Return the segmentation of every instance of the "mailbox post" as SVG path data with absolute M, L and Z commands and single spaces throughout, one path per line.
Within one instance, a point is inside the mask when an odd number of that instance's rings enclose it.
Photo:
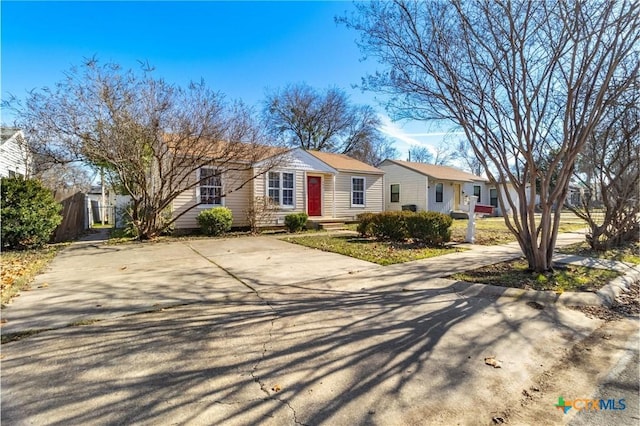
M 478 197 L 476 196 L 469 196 L 469 218 L 466 235 L 465 241 L 469 243 L 473 244 L 475 240 L 475 219 L 476 215 L 475 210 L 476 204 Z

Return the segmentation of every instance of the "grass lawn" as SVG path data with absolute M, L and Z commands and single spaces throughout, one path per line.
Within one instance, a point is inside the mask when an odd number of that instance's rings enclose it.
M 1 302 L 3 306 L 6 304 L 22 290 L 27 289 L 34 278 L 55 256 L 58 251 L 65 245 L 63 244 L 56 244 L 39 249 L 19 251 L 3 251 L 0 255 L 0 259 L 2 264 L 1 277 Z
M 640 243 L 631 243 L 624 247 L 612 249 L 607 251 L 596 251 L 592 250 L 586 241 L 585 241 L 558 249 L 558 252 L 565 254 L 572 254 L 587 257 L 592 257 L 620 261 L 630 263 L 636 265 L 640 265 Z
M 596 291 L 609 281 L 621 274 L 614 271 L 571 265 L 556 264 L 553 272 L 539 274 L 528 271 L 528 264 L 524 258 L 514 260 L 491 265 L 471 271 L 454 274 L 450 278 L 462 281 L 497 285 L 505 287 L 539 290 L 552 290 L 560 293 L 564 291 Z
M 489 217 L 476 220 L 476 231 L 475 244 L 482 245 L 498 245 L 516 241 L 515 237 L 506 226 L 502 217 Z M 563 212 L 561 218 L 559 233 L 581 230 L 585 229 L 586 225 L 585 223 L 572 214 Z M 464 219 L 454 220 L 451 228 L 452 232 L 452 241 L 461 243 L 465 241 L 468 220 Z
M 422 259 L 460 251 L 462 249 L 450 248 L 433 248 L 411 243 L 382 242 L 366 238 L 338 235 L 316 235 L 314 236 L 300 236 L 283 238 L 283 240 L 308 247 L 341 254 L 382 265 L 388 265 Z

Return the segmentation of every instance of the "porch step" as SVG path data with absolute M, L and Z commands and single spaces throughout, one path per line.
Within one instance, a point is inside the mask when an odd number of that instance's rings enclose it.
M 451 210 L 450 215 L 453 219 L 469 219 L 469 215 L 468 212 L 460 211 L 452 211 Z
M 343 222 L 319 222 L 318 224 L 317 222 L 318 229 L 329 230 L 333 231 L 334 230 L 344 230 L 345 228 L 345 223 Z

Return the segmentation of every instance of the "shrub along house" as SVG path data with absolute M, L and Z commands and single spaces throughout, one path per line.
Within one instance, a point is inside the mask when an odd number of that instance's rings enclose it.
M 249 226 L 249 214 L 266 200 L 271 201 L 269 211 L 260 213 L 260 226 L 275 226 L 282 225 L 287 214 L 303 212 L 309 215 L 309 220 L 317 222 L 341 222 L 354 220 L 357 215 L 364 212 L 380 212 L 384 210 L 383 193 L 383 171 L 345 155 L 295 149 L 283 151 L 254 163 L 250 169 L 241 171 L 228 170 L 218 175 L 215 164 L 195 171 L 193 178 L 202 181 L 199 185 L 183 193 L 175 199 L 172 206 L 174 214 L 185 212 L 175 221 L 176 229 L 190 229 L 198 227 L 196 218 L 200 211 L 219 206 L 228 207 L 233 213 L 233 227 Z
M 379 166 L 385 173 L 385 210 L 390 211 L 402 210 L 402 206 L 413 205 L 417 211 L 434 211 L 447 214 L 465 216 L 469 206 L 465 203 L 465 196 L 474 195 L 478 197 L 478 204 L 489 204 L 489 195 L 486 184 L 487 179 L 452 167 L 387 159 Z

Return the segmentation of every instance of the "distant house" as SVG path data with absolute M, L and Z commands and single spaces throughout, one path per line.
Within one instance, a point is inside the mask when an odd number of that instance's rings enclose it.
M 499 185 L 486 184 L 489 195 L 489 204 L 495 208 L 495 214 L 499 216 L 518 214 L 519 199 L 519 195 L 511 182 L 507 182 Z M 499 207 L 498 190 L 502 195 L 506 205 L 504 210 Z M 507 198 L 507 193 L 516 207 L 515 212 L 508 203 Z M 531 186 L 527 183 L 527 194 L 529 193 L 529 189 Z M 537 203 L 539 198 L 536 194 L 536 201 Z
M 0 130 L 0 177 L 29 177 L 31 174 L 31 157 L 27 147 L 23 132 L 19 129 L 15 128 L 2 127 Z
M 218 206 L 227 206 L 233 213 L 233 226 L 248 226 L 247 212 L 256 200 L 269 200 L 275 208 L 263 226 L 282 225 L 287 214 L 302 212 L 309 214 L 309 220 L 324 221 L 351 221 L 359 214 L 365 212 L 380 212 L 384 210 L 383 195 L 383 171 L 345 155 L 295 149 L 276 154 L 278 161 L 268 158 L 253 164 L 250 170 L 225 172 L 220 175 L 216 174 L 215 165 L 203 167 L 195 173 L 194 178 L 201 182 L 204 173 L 208 177 L 197 186 L 183 193 L 175 199 L 172 207 L 175 215 L 183 213 L 175 222 L 176 229 L 198 228 L 196 217 L 203 210 Z M 238 182 L 248 182 L 237 190 Z
M 402 210 L 402 206 L 415 205 L 417 211 L 434 211 L 449 214 L 453 212 L 460 212 L 469 211 L 465 196 L 477 195 L 479 204 L 488 204 L 490 200 L 486 185 L 487 179 L 452 167 L 387 159 L 379 166 L 385 173 L 385 210 L 392 211 Z

